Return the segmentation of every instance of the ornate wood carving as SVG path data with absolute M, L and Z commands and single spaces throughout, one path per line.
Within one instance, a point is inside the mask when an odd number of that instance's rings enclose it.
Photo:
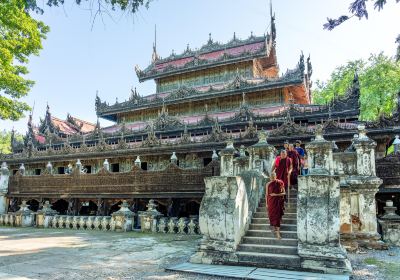
M 144 171 L 135 165 L 130 172 L 122 173 L 112 173 L 108 172 L 103 169 L 96 174 L 63 175 L 17 176 L 10 177 L 9 197 L 22 196 L 28 197 L 32 195 L 44 197 L 53 196 L 80 196 L 78 195 L 92 196 L 105 195 L 103 194 L 114 195 L 150 194 L 187 193 L 201 193 L 205 191 L 204 178 L 217 175 L 219 174 L 219 161 L 213 161 L 208 165 L 201 169 L 182 169 L 172 163 L 161 171 Z

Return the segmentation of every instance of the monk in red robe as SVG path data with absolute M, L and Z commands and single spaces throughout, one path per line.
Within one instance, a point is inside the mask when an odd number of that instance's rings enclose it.
M 285 149 L 281 150 L 281 151 L 279 156 L 277 156 L 272 167 L 272 169 L 271 173 L 276 173 L 277 179 L 278 179 L 284 182 L 285 189 L 287 193 L 287 190 L 288 186 L 290 186 L 290 180 L 289 180 L 292 170 L 293 166 L 292 165 L 292 160 L 288 157 L 287 152 Z
M 284 198 L 285 194 L 284 181 L 277 179 L 276 173 L 273 172 L 270 177 L 271 181 L 267 184 L 266 189 L 267 187 L 266 194 L 266 200 L 268 212 L 268 216 L 270 221 L 270 226 L 273 227 L 273 231 L 275 232 L 277 239 L 281 239 L 280 230 L 280 225 L 283 214 L 284 204 Z
M 293 144 L 289 144 L 287 155 L 292 161 L 292 170 L 290 178 L 290 185 L 293 186 L 297 185 L 298 183 L 298 177 L 300 170 L 300 160 L 301 158 L 299 154 L 295 148 Z

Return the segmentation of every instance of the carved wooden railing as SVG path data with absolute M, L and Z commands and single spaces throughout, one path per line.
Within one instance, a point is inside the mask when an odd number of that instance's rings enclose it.
M 219 161 L 213 161 L 202 169 L 183 169 L 172 163 L 166 169 L 159 171 L 145 171 L 138 167 L 134 166 L 130 172 L 122 173 L 113 173 L 102 169 L 96 174 L 81 174 L 77 172 L 70 174 L 45 174 L 37 176 L 23 176 L 19 174 L 10 177 L 9 186 L 9 196 L 24 196 L 37 195 L 44 196 L 48 195 L 52 196 L 57 195 L 96 195 L 100 194 L 113 195 L 128 195 L 146 193 L 158 194 L 179 193 L 202 193 L 205 189 L 204 178 L 219 175 Z
M 400 186 L 400 156 L 398 155 L 389 155 L 389 156 L 376 160 L 376 168 L 377 176 L 383 180 L 383 186 L 386 187 L 396 186 Z

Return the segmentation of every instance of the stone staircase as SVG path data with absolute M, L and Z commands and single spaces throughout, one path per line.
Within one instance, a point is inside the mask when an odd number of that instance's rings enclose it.
M 266 206 L 265 197 L 261 199 L 257 210 L 253 215 L 251 223 L 248 230 L 239 245 L 236 253 L 239 259 L 239 264 L 241 265 L 273 268 L 296 269 L 300 269 L 300 259 L 297 247 L 298 243 L 297 234 L 297 191 L 291 191 L 288 203 L 285 204 L 286 208 L 281 225 L 281 233 L 282 239 L 278 240 L 270 229 Z

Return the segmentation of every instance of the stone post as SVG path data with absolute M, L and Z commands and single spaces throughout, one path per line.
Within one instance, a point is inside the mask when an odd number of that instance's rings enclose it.
M 252 155 L 252 169 L 257 169 L 261 172 L 269 175 L 272 168 L 273 163 L 276 156 L 276 150 L 274 146 L 268 144 L 267 139 L 267 134 L 263 131 L 259 131 L 258 136 L 259 142 L 251 146 L 251 150 L 250 154 Z
M 306 145 L 310 160 L 310 175 L 299 177 L 298 193 L 297 218 L 298 237 L 299 241 L 298 246 L 298 252 L 301 259 L 301 264 L 302 268 L 326 273 L 341 274 L 347 274 L 351 273 L 351 265 L 347 257 L 345 249 L 340 245 L 340 197 L 339 176 L 332 175 L 333 170 L 332 143 L 325 140 L 322 136 L 322 128 L 318 127 L 316 131 L 316 136 L 314 141 Z
M 219 157 L 217 153 L 216 150 L 213 150 L 212 157 L 212 161 L 216 161 L 220 158 Z
M 53 174 L 53 166 L 50 161 L 49 161 L 46 166 L 46 174 L 51 174 L 49 175 Z
M 79 158 L 76 163 L 76 167 L 78 174 L 81 174 L 82 172 L 82 164 Z
M 137 157 L 134 162 L 134 165 L 140 168 L 141 168 L 141 163 L 140 156 L 137 156 Z
M 16 212 L 15 213 L 15 222 L 16 226 L 27 227 L 32 227 L 34 224 L 34 213 L 29 208 L 28 209 L 29 205 L 27 205 L 25 200 L 21 202 L 20 209 Z
M 238 263 L 238 257 L 236 254 L 236 249 L 241 239 L 245 232 L 249 217 L 249 204 L 246 187 L 243 179 L 239 176 L 235 177 L 231 176 L 217 176 L 205 178 L 206 190 L 202 200 L 199 212 L 199 225 L 200 231 L 203 237 L 199 245 L 197 253 L 192 256 L 190 262 L 195 263 L 215 264 L 220 263 Z
M 400 246 L 400 216 L 395 213 L 397 207 L 393 206 L 393 201 L 388 200 L 387 202 L 386 200 L 386 207 L 384 207 L 385 213 L 378 221 L 382 227 L 383 236 L 383 240 L 390 245 L 395 246 Z
M 359 240 L 363 239 L 368 243 L 375 243 L 381 238 L 377 231 L 376 205 L 375 196 L 378 191 L 379 186 L 382 184 L 382 180 L 376 176 L 375 159 L 375 152 L 376 142 L 371 139 L 366 135 L 365 126 L 361 125 L 358 127 L 359 133 L 358 137 L 353 137 L 352 145 L 356 151 L 357 161 L 357 174 L 347 178 L 346 182 L 350 187 L 354 198 L 352 201 L 352 215 L 358 217 L 359 221 L 359 228 L 353 230 Z
M 139 217 L 140 218 L 141 230 L 143 232 L 156 232 L 158 231 L 157 226 L 157 221 L 163 216 L 157 209 L 157 205 L 152 198 L 147 205 L 147 210 L 145 211 L 140 212 Z
M 105 159 L 103 163 L 103 166 L 104 170 L 109 171 L 110 171 L 110 165 L 108 161 L 108 159 Z
M 42 209 L 37 211 L 36 218 L 36 226 L 39 227 L 43 228 L 47 228 L 51 227 L 51 220 L 53 217 L 54 216 L 58 214 L 57 211 L 56 211 L 52 209 L 49 201 L 46 201 L 44 204 Z
M 170 159 L 170 162 L 176 165 L 178 164 L 178 159 L 176 155 L 176 151 L 175 153 L 174 151 Z
M 3 162 L 1 166 L 0 175 L 0 214 L 4 214 L 7 213 L 7 202 L 6 195 L 8 191 L 9 177 L 10 173 L 7 165 L 6 162 Z
M 23 163 L 22 162 L 19 168 L 19 172 L 21 176 L 24 176 L 25 174 L 25 167 Z
M 233 176 L 234 174 L 234 165 L 233 158 L 234 160 L 234 155 L 236 151 L 233 145 L 233 139 L 232 141 L 231 139 L 226 142 L 227 144 L 225 148 L 219 152 L 221 158 L 220 167 L 220 176 Z
M 133 212 L 129 209 L 129 205 L 126 200 L 124 200 L 121 205 L 119 210 L 113 213 L 112 216 L 111 226 L 113 230 L 118 231 L 132 231 L 133 226 L 134 222 L 135 213 Z
M 249 158 L 246 154 L 245 148 L 242 144 L 239 150 L 239 157 L 237 157 L 234 161 L 234 175 L 238 175 L 247 170 L 247 169 L 249 165 Z
M 315 133 L 315 139 L 307 145 L 306 144 L 306 149 L 308 154 L 308 158 L 310 174 L 315 174 L 334 175 L 334 167 L 332 147 L 332 142 L 328 141 L 323 138 L 322 129 L 322 125 L 317 125 Z

